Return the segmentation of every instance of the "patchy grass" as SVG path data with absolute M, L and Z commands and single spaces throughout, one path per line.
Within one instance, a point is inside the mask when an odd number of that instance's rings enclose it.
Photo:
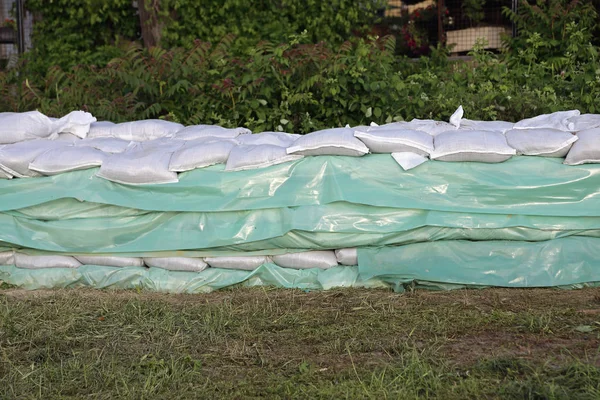
M 227 290 L 205 295 L 174 295 L 86 290 L 28 291 L 4 287 L 0 292 L 0 399 L 23 398 L 157 398 L 438 398 L 445 399 L 484 398 L 594 399 L 600 397 L 600 290 L 472 290 L 445 292 L 417 292 L 400 295 L 384 291 L 366 290 L 344 290 L 312 292 L 258 288 Z

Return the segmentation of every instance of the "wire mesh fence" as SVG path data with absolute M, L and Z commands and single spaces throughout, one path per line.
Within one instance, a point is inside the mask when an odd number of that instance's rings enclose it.
M 33 16 L 23 8 L 23 0 L 0 0 L 0 60 L 5 60 L 31 47 L 31 35 L 33 27 Z
M 502 46 L 502 36 L 507 35 L 512 35 L 514 30 L 510 21 L 502 12 L 504 8 L 515 9 L 517 0 L 390 0 L 383 24 L 386 28 L 386 33 L 394 33 L 398 39 L 398 53 L 416 57 L 429 54 L 432 46 L 436 47 L 440 43 L 449 47 L 453 54 L 464 54 L 470 51 L 478 41 L 485 44 L 484 48 L 499 50 Z

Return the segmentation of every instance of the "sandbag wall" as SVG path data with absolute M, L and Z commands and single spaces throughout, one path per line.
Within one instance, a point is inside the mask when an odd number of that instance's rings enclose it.
M 341 286 L 383 286 L 401 290 L 407 285 L 421 284 L 447 288 L 464 286 L 570 286 L 600 282 L 600 120 L 600 115 L 581 115 L 576 111 L 561 112 L 516 122 L 464 120 L 461 107 L 449 122 L 426 120 L 324 130 L 302 136 L 279 132 L 252 133 L 246 129 L 201 125 L 185 127 L 168 121 L 150 120 L 118 124 L 96 121 L 91 115 L 77 111 L 57 120 L 38 113 L 0 113 L 0 181 L 0 280 L 27 288 L 79 286 L 142 288 L 175 292 L 205 291 L 237 284 L 278 286 L 317 289 Z

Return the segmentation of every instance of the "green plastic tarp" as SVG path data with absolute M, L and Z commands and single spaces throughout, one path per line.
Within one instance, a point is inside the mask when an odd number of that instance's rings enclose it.
M 95 176 L 97 169 L 71 172 L 54 176 L 31 179 L 0 180 L 0 211 L 14 210 L 65 198 L 145 210 L 198 212 L 241 211 L 328 204 L 340 201 L 382 207 L 473 213 L 561 216 L 584 216 L 597 215 L 600 208 L 600 165 L 565 166 L 560 159 L 533 157 L 515 157 L 501 164 L 459 163 L 430 161 L 406 172 L 387 154 L 373 154 L 362 157 L 318 156 L 256 170 L 225 172 L 222 165 L 181 173 L 179 183 L 159 185 L 130 186 L 113 183 Z

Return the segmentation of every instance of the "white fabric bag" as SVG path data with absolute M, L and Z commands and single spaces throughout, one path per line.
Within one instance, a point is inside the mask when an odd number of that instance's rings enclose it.
M 205 262 L 209 265 L 214 268 L 235 269 L 252 271 L 260 266 L 269 262 L 269 258 L 265 256 L 225 256 L 221 257 L 211 257 L 205 258 Z
M 403 124 L 405 129 L 409 129 L 418 130 L 428 133 L 432 136 L 436 136 L 443 132 L 457 130 L 457 127 L 449 123 L 443 121 L 427 120 L 414 119 L 407 123 Z
M 358 139 L 354 137 L 354 129 L 350 128 L 336 128 L 318 131 L 303 136 L 297 139 L 292 146 L 287 149 L 287 154 L 293 154 L 309 156 L 326 155 L 355 156 L 363 156 L 369 152 L 368 147 Z
M 288 147 L 292 145 L 301 135 L 282 132 L 264 132 L 256 134 L 238 136 L 238 140 L 239 144 L 246 145 L 272 145 L 284 147 Z
M 12 175 L 5 171 L 0 168 L 0 179 L 12 179 L 13 177 Z
M 107 256 L 106 256 L 86 255 L 88 256 L 74 256 L 81 264 L 86 265 L 106 266 L 113 267 L 144 267 L 144 262 L 142 258 L 136 257 Z
M 92 123 L 96 122 L 98 120 L 88 112 L 80 111 L 74 111 L 61 118 L 53 122 L 53 132 L 60 133 L 69 133 L 83 139 L 88 135 Z
M 206 269 L 208 265 L 202 258 L 182 257 L 166 257 L 162 258 L 144 258 L 144 262 L 148 267 L 152 267 L 175 271 L 181 271 L 200 272 Z
M 577 133 L 578 139 L 571 148 L 566 158 L 564 163 L 568 165 L 578 165 L 592 163 L 600 163 L 600 127 L 583 131 Z
M 15 263 L 14 255 L 14 251 L 3 251 L 5 252 L 0 252 L 0 265 L 14 265 Z
M 88 138 L 111 137 L 111 130 L 116 124 L 112 122 L 108 121 L 98 121 L 91 124 L 87 137 Z
M 279 266 L 284 268 L 301 269 L 308 269 L 312 268 L 327 269 L 338 265 L 337 259 L 334 251 L 307 251 L 309 252 L 292 253 L 281 255 L 275 255 L 271 257 L 274 263 Z
M 106 154 L 96 149 L 89 147 L 79 147 L 69 146 L 50 150 L 36 157 L 34 161 L 29 164 L 29 169 L 40 173 L 44 175 L 54 175 L 71 171 L 87 169 L 93 168 L 101 166 L 106 156 Z
M 575 132 L 592 129 L 600 127 L 600 114 L 584 114 L 582 115 L 575 116 L 568 119 L 569 123 L 569 127 L 572 128 L 572 131 Z
M 129 141 L 146 141 L 164 138 L 173 137 L 176 133 L 184 128 L 183 125 L 173 122 L 155 119 L 150 119 L 116 124 L 112 125 L 106 124 L 100 129 L 91 129 L 88 137 L 92 138 L 101 137 L 112 137 Z
M 392 154 L 393 159 L 406 171 L 414 168 L 422 164 L 428 160 L 428 158 L 415 153 L 409 152 L 397 152 Z
M 176 133 L 175 138 L 182 140 L 195 140 L 209 137 L 227 139 L 234 139 L 241 135 L 251 134 L 252 133 L 249 129 L 240 127 L 236 128 L 225 128 L 214 125 L 192 125 L 184 128 Z
M 111 153 L 111 154 L 124 152 L 127 149 L 136 143 L 134 142 L 116 138 L 108 137 L 97 137 L 99 138 L 88 139 L 84 139 L 74 143 L 77 147 L 89 147 L 94 148 L 101 151 L 105 153 Z
M 16 143 L 4 146 L 0 150 L 0 168 L 12 175 L 21 178 L 42 176 L 39 172 L 33 171 L 29 169 L 29 165 L 40 155 L 50 150 L 69 146 L 69 142 L 42 139 L 34 140 Z
M 345 248 L 341 249 L 335 250 L 336 257 L 339 264 L 349 266 L 354 266 L 358 265 L 358 259 L 357 248 Z
M 170 161 L 173 153 L 183 146 L 184 141 L 161 140 L 156 140 L 137 144 L 124 152 L 112 155 L 106 158 L 96 176 L 115 182 L 130 185 L 163 184 L 178 182 L 177 174 L 169 170 Z
M 52 255 L 32 256 L 21 253 L 15 253 L 14 257 L 16 267 L 20 268 L 31 269 L 54 268 L 78 268 L 82 264 L 73 257 L 67 256 Z
M 91 123 L 96 120 L 91 114 L 80 111 L 74 111 L 59 119 L 52 119 L 37 111 L 29 111 L 31 112 L 17 113 L 8 112 L 6 113 L 0 113 L 0 144 L 8 144 L 43 138 L 56 139 L 59 132 L 71 133 L 81 137 L 85 137 Z
M 442 133 L 435 137 L 434 142 L 435 151 L 431 154 L 431 159 L 443 161 L 459 162 L 464 161 L 474 162 L 495 163 L 502 162 L 507 160 L 516 154 L 516 151 L 508 145 L 505 136 L 498 132 L 480 131 L 457 130 Z
M 461 119 L 460 125 L 459 129 L 464 130 L 490 131 L 504 133 L 512 129 L 515 124 L 511 122 L 503 121 L 480 121 L 465 119 Z
M 355 131 L 354 136 L 361 140 L 369 149 L 373 153 L 383 153 L 412 152 L 424 156 L 428 156 L 434 149 L 432 136 L 422 131 L 405 129 L 375 129 L 367 132 Z
M 43 114 L 37 111 L 31 111 L 22 113 L 11 113 L 13 112 L 0 113 L 0 144 L 9 144 L 23 141 L 44 138 L 48 138 L 53 132 L 53 121 Z
M 570 119 L 580 115 L 580 111 L 576 110 L 569 111 L 564 111 L 547 114 L 543 114 L 532 118 L 521 120 L 514 125 L 514 129 L 524 129 L 547 128 L 565 131 L 574 131 L 574 124 L 570 122 Z
M 170 171 L 181 172 L 210 166 L 211 165 L 226 163 L 229 157 L 231 151 L 235 145 L 232 141 L 226 140 L 221 140 L 206 142 L 189 141 L 184 144 L 182 148 L 175 152 L 171 158 L 169 168 Z
M 304 156 L 293 154 L 288 154 L 285 147 L 270 145 L 238 145 L 232 149 L 226 164 L 225 171 L 237 171 L 264 168 L 274 165 L 297 160 Z
M 565 157 L 571 147 L 578 139 L 578 137 L 568 132 L 554 129 L 542 128 L 537 129 L 518 129 L 507 131 L 505 135 L 507 140 L 508 145 L 515 149 L 518 155 L 540 156 L 549 157 Z

